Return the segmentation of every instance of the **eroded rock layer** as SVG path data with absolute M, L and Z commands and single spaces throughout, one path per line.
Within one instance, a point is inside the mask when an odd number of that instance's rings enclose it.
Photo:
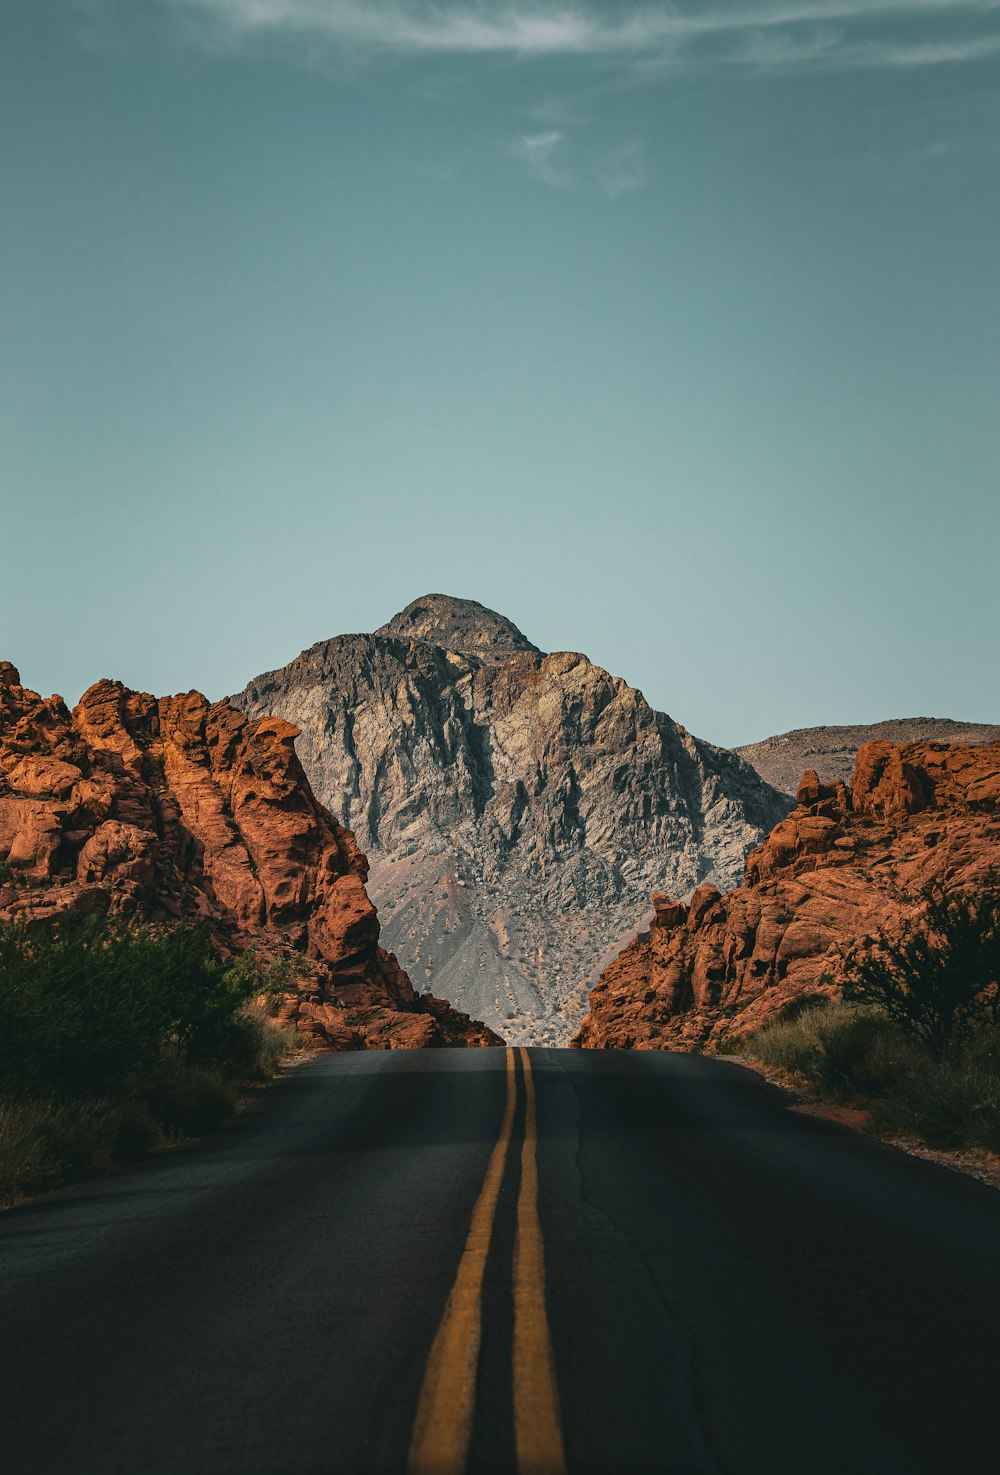
M 845 951 L 883 927 L 891 931 L 919 910 L 921 889 L 936 879 L 955 889 L 969 888 L 1000 867 L 1000 741 L 983 746 L 936 743 L 902 745 L 874 741 L 860 749 L 851 784 L 824 784 L 809 771 L 798 788 L 796 809 L 747 857 L 744 884 L 725 894 L 709 884 L 697 889 L 686 906 L 655 894 L 653 923 L 602 974 L 590 997 L 590 1010 L 574 1042 L 582 1047 L 661 1049 L 715 1048 L 726 1036 L 753 1030 L 795 995 L 814 991 L 836 996 Z
M 296 728 L 279 719 L 251 720 L 224 701 L 210 705 L 198 692 L 158 699 L 106 680 L 91 687 L 71 714 L 58 696 L 45 699 L 22 686 L 15 667 L 0 662 L 0 917 L 24 916 L 39 924 L 95 909 L 146 920 L 206 920 L 218 951 L 233 955 L 254 944 L 265 959 L 291 958 L 294 987 L 285 1000 L 283 1016 L 319 1042 L 345 1049 L 500 1043 L 498 1037 L 438 999 L 417 995 L 396 960 L 379 946 L 379 921 L 365 888 L 368 866 L 352 835 L 315 799 L 294 751 Z
M 696 738 L 647 703 L 641 693 L 574 652 L 542 653 L 505 618 L 472 601 L 428 594 L 371 635 L 346 635 L 315 645 L 282 669 L 257 677 L 233 702 L 249 713 L 285 717 L 302 731 L 298 751 L 317 794 L 355 831 L 372 864 L 370 886 L 391 943 L 415 979 L 442 992 L 519 1043 L 563 1043 L 584 1015 L 588 984 L 641 923 L 654 887 L 684 893 L 710 877 L 723 887 L 738 880 L 746 853 L 791 806 L 740 759 Z

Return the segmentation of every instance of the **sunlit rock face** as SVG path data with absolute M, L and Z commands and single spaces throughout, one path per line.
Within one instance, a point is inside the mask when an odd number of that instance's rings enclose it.
M 219 954 L 230 957 L 253 945 L 265 960 L 291 959 L 293 983 L 283 1004 L 283 1017 L 321 1044 L 348 1049 L 501 1043 L 495 1035 L 437 999 L 416 995 L 406 974 L 379 945 L 379 921 L 365 888 L 368 865 L 351 834 L 315 799 L 294 751 L 297 729 L 281 719 L 252 720 L 223 701 L 212 705 L 197 692 L 159 699 L 104 679 L 91 687 L 71 714 L 59 697 L 44 698 L 22 686 L 17 670 L 5 661 L 0 672 L 0 918 L 18 917 L 35 927 L 94 910 L 144 921 L 205 921 Z
M 512 1041 L 564 1042 L 583 1017 L 589 983 L 644 917 L 652 888 L 684 895 L 709 878 L 723 888 L 739 880 L 745 855 L 791 806 L 738 757 L 696 739 L 646 702 L 641 693 L 574 652 L 541 652 L 506 618 L 470 601 L 431 594 L 415 601 L 372 635 L 344 635 L 315 645 L 282 669 L 259 676 L 233 702 L 249 714 L 285 718 L 302 731 L 296 748 L 317 794 L 350 826 L 373 863 L 368 887 L 382 917 L 383 937 L 415 978 L 492 1025 Z
M 653 922 L 606 969 L 594 989 L 576 1044 L 592 1048 L 714 1048 L 731 1036 L 750 1032 L 799 995 L 815 993 L 836 997 L 845 953 L 884 927 L 890 933 L 921 912 L 923 888 L 937 880 L 953 891 L 973 889 L 1000 868 L 1000 742 L 982 745 L 931 743 L 899 745 L 875 741 L 860 748 L 851 784 L 822 782 L 814 770 L 806 773 L 798 788 L 796 808 L 747 859 L 744 884 L 724 894 L 709 884 L 698 889 L 684 906 L 663 895 L 653 896 Z

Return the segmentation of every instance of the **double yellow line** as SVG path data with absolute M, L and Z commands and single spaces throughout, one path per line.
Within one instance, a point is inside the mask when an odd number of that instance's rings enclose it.
M 512 1136 L 517 1092 L 516 1052 L 506 1050 L 506 1102 L 500 1130 L 472 1216 L 462 1259 L 426 1365 L 409 1454 L 408 1475 L 461 1475 L 465 1468 L 473 1422 L 482 1325 L 482 1288 L 500 1189 Z M 551 1341 L 545 1301 L 544 1251 L 538 1209 L 537 1124 L 535 1088 L 528 1050 L 519 1049 L 525 1089 L 525 1118 L 513 1269 L 514 1317 L 513 1374 L 514 1431 L 519 1475 L 564 1475 L 566 1468 Z

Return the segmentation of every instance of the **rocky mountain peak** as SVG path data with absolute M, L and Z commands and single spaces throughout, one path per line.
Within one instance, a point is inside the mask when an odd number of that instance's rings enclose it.
M 639 691 L 571 651 L 542 655 L 507 619 L 475 602 L 436 594 L 419 598 L 374 634 L 334 637 L 250 683 L 233 703 L 255 718 L 283 718 L 300 731 L 295 747 L 317 794 L 355 834 L 372 862 L 368 888 L 383 922 L 383 936 L 417 981 L 490 1022 L 512 1043 L 557 1043 L 574 1030 L 585 1012 L 587 986 L 644 918 L 651 889 L 684 896 L 704 880 L 732 886 L 742 877 L 744 856 L 792 806 L 741 760 L 697 739 L 648 704 Z
M 509 619 L 473 600 L 433 593 L 417 598 L 376 631 L 376 635 L 420 641 L 462 654 L 485 659 L 504 658 L 515 652 L 541 653 Z

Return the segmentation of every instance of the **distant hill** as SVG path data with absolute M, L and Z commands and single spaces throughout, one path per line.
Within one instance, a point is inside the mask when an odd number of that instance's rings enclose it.
M 894 719 L 867 725 L 825 726 L 795 730 L 735 748 L 734 752 L 750 763 L 765 780 L 780 791 L 793 796 L 805 771 L 813 768 L 824 783 L 850 779 L 858 750 L 866 741 L 885 740 L 896 744 L 938 741 L 982 744 L 1000 739 L 1000 725 L 970 724 L 944 718 L 919 717 Z

